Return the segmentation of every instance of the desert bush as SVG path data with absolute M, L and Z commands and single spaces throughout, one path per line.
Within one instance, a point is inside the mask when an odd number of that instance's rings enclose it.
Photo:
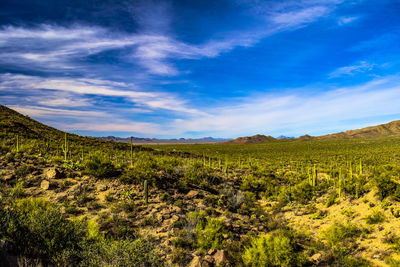
M 119 173 L 115 166 L 110 160 L 103 158 L 99 156 L 95 156 L 85 162 L 85 173 L 89 175 L 91 175 L 97 178 L 109 178 L 115 176 L 117 176 Z
M 124 170 L 120 178 L 121 181 L 125 183 L 138 184 L 142 184 L 146 180 L 152 184 L 155 185 L 158 174 L 159 168 L 156 160 L 148 156 L 143 155 L 137 159 L 133 165 L 133 166 Z
M 23 199 L 15 202 L 6 210 L 1 218 L 0 231 L 3 237 L 11 242 L 20 254 L 33 258 L 41 259 L 44 264 L 72 264 L 78 253 L 79 247 L 81 243 L 86 237 L 86 226 L 83 221 L 79 222 L 73 222 L 63 217 L 59 208 L 55 205 L 43 199 Z
M 26 164 L 23 164 L 15 170 L 15 175 L 20 178 L 24 178 L 27 175 L 31 173 L 35 170 L 34 166 Z
M 213 173 L 211 169 L 198 162 L 196 162 L 192 165 L 191 165 L 185 170 L 183 179 L 185 184 L 192 184 L 199 185 L 199 186 L 207 188 L 218 183 L 219 182 L 219 178 L 215 175 Z
M 313 188 L 306 179 L 293 187 L 290 193 L 291 199 L 298 202 L 302 204 L 306 204 L 312 199 L 313 195 Z
M 296 244 L 294 235 L 292 232 L 280 229 L 266 234 L 263 233 L 254 238 L 251 242 L 250 246 L 246 247 L 242 257 L 244 262 L 249 266 L 301 266 L 306 263 L 306 259 L 300 248 Z
M 153 239 L 149 237 L 145 238 L 139 238 L 135 240 L 127 239 L 115 240 L 107 239 L 103 239 L 100 241 L 89 246 L 83 253 L 83 260 L 80 266 L 136 266 L 140 267 L 151 266 L 165 266 L 161 259 L 160 254 L 157 250 Z
M 365 220 L 367 224 L 377 224 L 385 221 L 385 216 L 383 212 L 377 210 L 373 210 L 372 213 L 365 217 Z
M 389 165 L 386 165 L 379 167 L 377 171 L 375 171 L 373 180 L 378 190 L 378 195 L 381 200 L 385 199 L 387 197 L 392 195 L 397 191 L 400 196 L 400 191 L 399 186 L 395 181 L 395 179 L 399 177 L 398 176 L 400 171 L 397 166 Z
M 352 224 L 334 223 L 323 231 L 322 236 L 326 239 L 327 243 L 330 248 L 336 248 L 343 244 L 345 242 L 351 241 L 354 238 L 360 235 L 363 232 L 357 226 Z
M 210 218 L 205 211 L 197 211 L 188 213 L 187 220 L 186 230 L 188 235 L 192 234 L 192 236 L 195 236 L 196 242 L 196 246 L 204 250 L 215 249 L 219 249 L 223 248 L 225 239 L 228 238 L 228 231 L 226 228 L 223 220 L 218 218 Z

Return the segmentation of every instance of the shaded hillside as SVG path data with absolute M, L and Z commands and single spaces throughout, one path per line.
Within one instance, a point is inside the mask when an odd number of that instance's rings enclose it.
M 41 123 L 32 119 L 28 116 L 25 116 L 5 106 L 0 105 L 0 130 L 2 133 L 13 134 L 17 134 L 27 138 L 60 138 L 65 134 L 61 131 L 54 128 Z
M 386 124 L 382 124 L 377 126 L 373 126 L 354 130 L 350 130 L 343 132 L 316 137 L 319 139 L 326 139 L 349 138 L 362 138 L 383 137 L 396 136 L 400 135 L 400 120 L 396 120 L 398 121 L 393 121 Z
M 46 143 L 54 148 L 60 149 L 64 141 L 65 132 L 59 130 L 39 122 L 14 110 L 3 105 L 0 105 L 0 136 L 5 139 L 7 139 L 11 142 L 14 142 L 18 134 L 21 144 L 24 144 L 24 140 L 39 140 L 43 143 L 42 146 L 46 146 Z M 109 147 L 110 148 L 129 149 L 126 144 L 108 141 L 92 137 L 85 137 L 70 133 L 67 133 L 68 140 L 71 144 L 71 150 L 75 150 L 79 151 L 82 147 L 95 147 L 100 145 Z M 149 148 L 144 148 L 135 146 L 135 149 L 141 149 L 152 150 Z
M 266 142 L 271 141 L 275 141 L 276 139 L 271 136 L 267 136 L 258 134 L 258 135 L 244 137 L 240 137 L 233 140 L 228 141 L 225 143 L 236 144 L 254 144 Z

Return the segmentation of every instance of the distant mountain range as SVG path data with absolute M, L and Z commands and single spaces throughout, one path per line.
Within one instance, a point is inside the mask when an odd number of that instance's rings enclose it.
M 226 141 L 225 143 L 238 144 L 250 144 L 261 143 L 280 140 L 285 139 L 293 139 L 305 141 L 309 140 L 318 139 L 339 139 L 362 138 L 385 137 L 396 136 L 400 136 L 400 120 L 396 121 L 393 121 L 389 123 L 376 126 L 373 126 L 360 129 L 352 130 L 331 134 L 316 137 L 308 135 L 304 135 L 296 138 L 292 137 L 280 136 L 277 138 L 273 138 L 272 136 L 258 135 L 244 137 L 240 137 L 233 140 Z
M 138 143 L 145 144 L 152 143 L 156 144 L 157 143 L 209 143 L 224 142 L 231 139 L 220 138 L 206 137 L 195 139 L 190 138 L 186 139 L 185 138 L 173 139 L 164 139 L 150 138 L 146 138 L 132 137 L 132 143 Z M 106 137 L 99 137 L 100 139 L 117 141 L 120 142 L 130 142 L 131 138 L 131 137 L 121 138 L 122 137 L 108 136 Z
M 296 138 L 292 137 L 280 136 L 276 138 L 269 136 L 257 134 L 257 135 L 233 139 L 206 137 L 195 139 L 190 138 L 188 139 L 183 138 L 175 139 L 139 138 L 137 137 L 132 137 L 133 142 L 137 144 L 162 143 L 212 143 L 223 142 L 233 144 L 248 144 L 268 142 L 282 140 L 302 140 L 304 141 L 316 139 L 338 139 L 361 138 L 387 137 L 394 136 L 400 136 L 400 120 L 398 120 L 383 124 L 354 130 L 350 130 L 342 132 L 315 137 L 308 135 L 304 135 Z M 2 105 L 0 105 L 0 132 L 13 133 L 31 137 L 45 137 L 53 139 L 63 138 L 63 132 L 51 127 L 38 122 L 13 110 Z M 130 142 L 130 137 L 124 138 L 109 136 L 107 137 L 101 137 L 98 139 L 111 140 L 122 142 Z M 72 133 L 71 137 L 78 136 L 73 134 Z

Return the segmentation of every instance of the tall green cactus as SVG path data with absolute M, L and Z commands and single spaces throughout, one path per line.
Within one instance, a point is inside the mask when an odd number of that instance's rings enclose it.
M 69 153 L 69 147 L 67 137 L 67 133 L 65 133 L 65 134 L 64 138 L 65 136 L 64 144 L 62 146 L 62 150 L 64 153 L 64 161 L 67 161 L 68 151 Z
M 16 140 L 16 151 L 18 154 L 19 150 L 19 135 L 17 135 Z
M 362 166 L 362 161 L 360 158 L 359 169 L 359 174 L 362 175 L 362 169 L 363 171 Z
M 317 178 L 317 170 L 315 165 L 314 164 L 313 171 L 313 178 L 312 185 L 313 187 L 317 186 L 318 181 L 317 180 L 318 176 Z
M 339 174 L 338 189 L 338 196 L 340 199 L 341 195 L 342 183 L 342 178 L 341 169 L 339 170 Z
M 130 137 L 130 149 L 131 147 L 130 154 L 130 167 L 133 167 L 133 144 L 132 137 Z
M 148 182 L 146 179 L 144 182 L 144 195 L 145 203 L 147 206 L 148 202 Z
M 350 179 L 352 179 L 353 175 L 352 167 L 352 163 L 350 160 L 349 167 L 349 171 Z

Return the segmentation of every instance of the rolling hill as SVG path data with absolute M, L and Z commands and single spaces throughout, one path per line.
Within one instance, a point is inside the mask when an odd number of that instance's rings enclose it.
M 346 131 L 317 137 L 315 138 L 322 139 L 333 139 L 346 138 L 344 139 L 351 138 L 363 138 L 384 137 L 395 136 L 400 135 L 400 120 L 396 120 L 398 121 L 394 121 L 376 126 L 372 126 L 360 129 Z
M 253 136 L 239 137 L 233 140 L 230 140 L 224 143 L 235 144 L 254 144 L 266 142 L 270 141 L 274 141 L 278 140 L 274 138 L 271 136 L 267 136 L 258 134 Z

